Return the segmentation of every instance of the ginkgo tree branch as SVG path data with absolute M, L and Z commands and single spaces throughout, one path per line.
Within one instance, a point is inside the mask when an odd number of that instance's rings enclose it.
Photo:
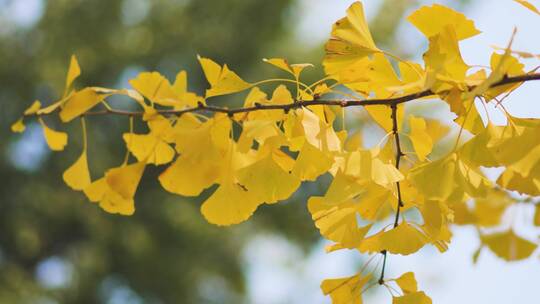
M 397 108 L 397 104 L 393 104 L 391 107 L 392 131 L 395 141 L 396 150 L 395 159 L 395 167 L 398 171 L 400 166 L 401 157 L 405 155 L 402 150 L 398 128 L 398 121 L 397 114 L 398 116 Z M 397 199 L 397 203 L 394 221 L 393 228 L 398 227 L 401 208 L 404 205 L 402 199 L 400 182 L 398 180 L 396 183 Z M 380 276 L 378 282 L 380 285 L 384 284 L 384 278 L 386 265 L 387 255 L 388 255 L 387 250 L 382 251 L 383 257 L 383 262 Z
M 269 110 L 282 110 L 286 112 L 290 110 L 303 107 L 319 105 L 338 106 L 342 107 L 363 106 L 383 105 L 392 106 L 430 96 L 437 95 L 429 89 L 426 90 L 398 97 L 375 99 L 353 100 L 316 99 L 311 101 L 296 100 L 292 103 L 286 104 L 256 104 L 250 107 L 230 108 L 203 104 L 199 102 L 198 106 L 184 109 L 157 109 L 156 112 L 163 115 L 181 115 L 186 113 L 199 112 L 209 112 L 224 113 L 230 116 L 241 113 Z M 510 84 L 538 80 L 540 80 L 540 73 L 530 73 L 521 75 L 509 77 L 505 77 L 501 80 L 491 85 L 489 88 L 493 88 Z M 83 115 L 108 115 L 141 116 L 146 113 L 143 111 L 131 111 L 108 108 L 103 110 L 87 112 Z M 54 111 L 44 114 L 34 114 L 37 115 L 46 115 L 54 113 Z M 473 90 L 476 86 L 471 86 L 468 90 Z M 438 92 L 438 95 L 442 95 L 446 92 Z

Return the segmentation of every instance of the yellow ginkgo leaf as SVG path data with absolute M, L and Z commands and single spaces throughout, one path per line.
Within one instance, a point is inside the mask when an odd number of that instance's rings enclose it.
M 388 98 L 396 94 L 393 90 L 389 90 L 389 88 L 400 87 L 403 83 L 398 77 L 392 65 L 386 56 L 382 53 L 374 53 L 372 57 L 367 75 L 369 79 L 368 88 L 373 93 L 376 98 Z
M 273 120 L 250 120 L 243 123 L 243 130 L 240 138 L 238 144 L 243 146 L 241 149 L 244 153 L 251 149 L 253 141 L 254 139 L 261 147 L 269 139 L 283 135 Z
M 393 187 L 396 182 L 401 181 L 404 177 L 402 173 L 397 169 L 396 169 L 394 165 L 389 163 L 385 163 L 378 158 L 373 158 L 372 163 L 372 167 L 371 171 L 372 175 L 371 177 L 373 182 L 380 185 L 384 187 Z
M 168 80 L 158 72 L 142 72 L 135 79 L 131 79 L 129 82 L 132 87 L 149 100 L 155 103 L 166 106 L 174 106 L 179 104 L 178 96 L 177 96 Z
M 332 204 L 341 203 L 345 202 L 357 197 L 357 196 L 365 191 L 366 186 L 364 182 L 360 180 L 353 176 L 348 175 L 342 172 L 343 171 L 338 171 L 335 176 L 326 193 L 324 197 L 327 202 Z M 312 207 L 310 211 L 315 211 Z
M 363 8 L 362 2 L 354 2 L 347 10 L 347 16 L 343 23 L 340 25 L 336 23 L 335 35 L 340 38 L 352 42 L 353 45 L 373 51 L 379 51 L 374 42 L 368 27 Z
M 39 100 L 35 100 L 37 101 L 34 101 L 30 107 L 29 107 L 24 111 L 24 115 L 32 115 L 38 112 L 41 108 L 41 103 Z
M 365 109 L 373 120 L 386 132 L 391 132 L 393 125 L 391 117 L 392 111 L 388 106 L 380 105 L 375 105 L 373 106 L 365 107 Z M 403 120 L 404 114 L 404 108 L 402 105 L 398 105 L 397 111 L 398 129 L 400 128 Z
M 428 38 L 436 35 L 442 32 L 445 27 L 450 26 L 454 28 L 459 41 L 479 34 L 480 32 L 475 26 L 473 21 L 466 18 L 463 14 L 445 6 L 435 4 L 431 6 L 424 6 L 412 13 L 407 19 L 410 22 Z
M 436 143 L 443 138 L 449 133 L 450 129 L 449 127 L 443 124 L 439 121 L 435 119 L 425 119 L 426 123 L 426 131 L 431 138 L 433 143 L 435 144 Z
M 437 34 L 429 38 L 429 48 L 423 57 L 428 74 L 433 73 L 434 80 L 431 86 L 432 91 L 436 92 L 443 91 L 453 88 L 457 84 L 465 82 L 466 77 L 466 73 L 469 67 L 464 61 L 459 48 L 458 40 L 454 27 L 446 26 Z
M 417 156 L 420 161 L 424 161 L 427 155 L 432 152 L 433 144 L 431 138 L 427 132 L 427 128 L 426 123 L 424 119 L 419 117 L 415 117 L 411 115 L 409 118 L 410 128 L 411 128 L 409 136 L 415 150 Z
M 359 180 L 365 180 L 369 181 L 373 180 L 373 175 L 372 171 L 374 167 L 373 162 L 374 157 L 371 151 L 367 150 L 362 150 L 358 149 L 358 150 L 346 153 L 344 156 L 344 162 L 340 168 L 343 172 L 349 176 L 355 177 Z M 378 165 L 374 165 L 376 166 L 380 165 L 380 162 Z
M 115 214 L 128 215 L 132 215 L 135 211 L 133 198 L 126 198 L 121 195 L 117 192 L 109 188 L 105 193 L 105 194 L 99 203 L 100 207 L 105 211 L 109 213 Z
M 101 102 L 103 97 L 91 88 L 86 88 L 82 90 L 77 92 L 76 92 L 65 102 L 64 106 L 60 112 L 60 117 L 63 122 L 68 122 L 86 112 Z
M 70 64 L 67 75 L 66 80 L 64 97 L 66 95 L 68 90 L 71 86 L 75 79 L 79 77 L 81 73 L 81 70 L 77 59 L 75 55 L 72 55 L 70 62 Z
M 65 101 L 72 95 L 70 93 L 69 95 L 61 100 L 56 102 L 37 111 L 37 114 L 40 115 L 45 114 L 49 114 L 55 111 L 62 106 Z
M 224 156 L 230 147 L 231 140 L 229 136 L 231 126 L 230 121 L 227 117 L 221 117 L 215 116 L 203 123 L 200 122 L 196 119 L 190 119 L 186 116 L 182 115 L 175 126 L 176 138 L 175 136 L 176 150 L 194 163 L 207 163 L 222 164 Z
M 540 196 L 540 179 L 532 178 L 526 178 L 522 176 L 519 172 L 514 171 L 510 168 L 507 168 L 499 177 L 497 180 L 497 184 L 505 189 L 516 191 L 522 194 L 525 194 L 533 196 Z
M 392 88 L 393 87 L 388 88 L 389 91 L 396 92 L 403 92 L 403 94 L 407 94 L 417 92 L 423 89 L 426 85 L 426 72 L 420 64 L 410 61 L 400 61 L 398 64 L 402 85 Z
M 370 229 L 371 225 L 360 227 L 358 225 L 356 217 L 357 210 L 351 204 L 346 202 L 341 205 L 329 202 L 325 198 L 317 197 L 311 197 L 308 201 L 308 207 L 311 213 L 316 226 L 324 237 L 339 244 L 343 248 L 347 248 L 351 249 L 359 246 L 363 239 Z
M 221 74 L 222 68 L 221 66 L 212 60 L 208 58 L 200 57 L 202 56 L 197 56 L 207 80 L 211 86 L 212 86 L 218 83 Z
M 364 13 L 362 2 L 355 2 L 347 9 L 347 16 L 337 21 L 333 26 L 330 39 L 325 46 L 326 54 L 323 63 L 326 73 L 330 75 L 337 75 L 342 69 L 347 69 L 356 62 L 369 55 L 380 51 L 376 46 L 370 33 Z
M 539 15 L 540 15 L 540 10 L 537 8 L 532 4 L 528 1 L 524 0 L 513 0 L 516 2 L 522 5 L 531 11 Z
M 252 85 L 246 82 L 242 79 L 234 72 L 230 70 L 226 64 L 222 67 L 210 59 L 198 56 L 198 59 L 202 67 L 206 77 L 211 86 L 206 92 L 206 98 L 210 97 L 229 94 L 239 92 L 250 88 Z
M 360 195 L 356 200 L 358 201 L 356 207 L 358 212 L 363 219 L 373 221 L 380 220 L 387 215 L 382 211 L 387 210 L 391 210 L 390 202 L 393 202 L 394 197 L 392 191 L 372 182 L 362 186 L 364 187 L 363 191 Z
M 146 164 L 145 162 L 139 162 L 128 165 L 124 165 L 116 168 L 110 169 L 106 172 L 105 177 L 108 185 L 111 189 L 119 194 L 126 199 L 132 199 L 134 196 L 140 180 L 143 174 Z
M 506 49 L 504 54 L 493 53 L 491 57 L 490 64 L 492 71 L 487 80 L 477 88 L 483 87 L 486 91 L 481 93 L 483 93 L 487 101 L 489 101 L 503 93 L 508 92 L 519 87 L 522 83 L 517 83 L 500 86 L 489 89 L 486 88 L 506 77 L 511 77 L 524 74 L 524 65 L 510 53 L 510 49 Z M 480 95 L 476 88 L 472 93 Z
M 368 56 L 358 57 L 358 55 L 340 56 L 336 54 L 326 55 L 324 63 L 325 65 L 325 72 L 340 83 L 344 84 L 357 93 L 367 97 L 369 96 L 369 78 L 368 74 L 372 64 L 371 60 Z M 331 39 L 328 43 L 332 41 Z
M 130 89 L 112 89 L 100 87 L 88 87 L 93 90 L 98 94 L 102 95 L 103 100 L 107 97 L 114 95 L 122 95 L 128 97 L 133 100 L 137 102 L 141 107 L 145 108 L 145 112 L 148 107 L 148 106 L 144 99 L 143 95 L 142 95 L 138 92 L 136 90 Z M 68 98 L 65 99 L 68 100 Z M 38 114 L 40 113 L 39 111 Z
M 293 75 L 297 79 L 298 79 L 302 70 L 306 68 L 307 67 L 313 67 L 313 65 L 308 63 L 298 64 L 289 64 L 287 60 L 282 58 L 274 58 L 268 59 L 264 58 L 263 61 L 272 65 Z
M 23 118 L 21 116 L 16 122 L 11 125 L 11 131 L 15 133 L 21 133 L 25 131 L 26 127 L 24 124 Z
M 454 176 L 456 169 L 456 156 L 453 154 L 449 156 L 432 162 L 423 164 L 410 170 L 408 178 L 412 183 L 420 192 L 423 195 L 428 199 L 439 200 L 445 200 L 453 191 L 455 187 Z M 437 180 L 437 187 L 433 187 L 433 181 Z
M 149 134 L 144 134 L 124 133 L 123 138 L 129 151 L 136 157 L 138 161 L 144 161 L 150 164 L 160 165 L 168 163 L 172 160 L 175 154 L 174 149 L 170 145 L 151 133 Z
M 494 129 L 501 127 L 496 127 L 490 124 L 488 124 L 486 128 L 481 132 L 471 139 L 462 145 L 458 151 L 460 159 L 471 165 L 478 166 L 491 167 L 495 167 L 500 166 L 499 161 L 495 158 L 494 154 L 491 149 L 488 148 L 488 143 L 492 141 L 492 137 L 495 132 L 498 132 Z
M 424 221 L 423 230 L 433 239 L 437 239 L 441 231 L 443 225 L 443 221 L 444 215 L 439 201 L 433 201 L 429 200 L 424 202 L 424 203 L 420 210 Z
M 292 95 L 285 85 L 279 85 L 274 91 L 271 100 L 268 102 L 269 104 L 280 105 L 290 104 L 294 102 L 293 101 Z
M 219 186 L 215 192 L 201 205 L 201 212 L 207 221 L 213 224 L 221 226 L 226 226 L 240 223 L 248 219 L 262 202 L 241 185 L 227 181 Z
M 413 272 L 408 272 L 406 273 L 405 273 L 395 280 L 398 285 L 402 290 L 404 294 L 408 294 L 413 293 L 418 291 L 417 282 L 415 278 L 415 276 Z
M 326 94 L 331 92 L 331 90 L 326 83 L 322 83 L 322 84 L 317 85 L 313 91 L 314 94 L 318 96 Z
M 515 117 L 511 119 L 515 122 L 504 127 L 493 128 L 492 133 L 499 133 L 497 134 L 492 134 L 491 139 L 488 145 L 489 150 L 499 163 L 503 164 L 515 171 L 525 178 L 540 178 L 540 175 L 533 174 L 538 166 L 540 168 L 540 137 L 537 135 L 540 130 L 540 119 L 519 119 Z
M 267 102 L 268 101 L 267 97 L 268 97 L 266 93 L 262 91 L 259 87 L 253 87 L 250 91 L 245 99 L 244 103 L 244 107 L 252 107 L 256 105 L 254 104 L 262 104 Z
M 218 166 L 212 163 L 206 162 L 194 162 L 182 155 L 159 176 L 159 180 L 164 189 L 170 192 L 186 196 L 197 196 L 205 189 L 215 183 L 219 175 Z
M 183 70 L 176 75 L 175 81 L 172 86 L 172 89 L 177 93 L 183 93 L 187 92 L 188 87 L 187 80 L 187 72 Z
M 91 202 L 99 202 L 103 197 L 108 188 L 108 186 L 105 178 L 101 178 L 93 182 L 85 188 L 84 187 L 83 191 L 87 197 Z
M 361 274 L 357 274 L 350 277 L 335 279 L 328 279 L 324 280 L 321 284 L 321 289 L 325 295 L 330 295 L 333 304 L 362 304 L 362 292 L 364 285 L 371 279 L 371 275 L 364 276 Z
M 432 300 L 422 291 L 417 291 L 419 292 L 410 293 L 403 296 L 397 297 L 393 297 L 393 299 L 392 304 L 432 304 Z
M 159 165 L 166 164 L 170 162 L 171 162 L 175 155 L 175 151 L 169 144 L 164 141 L 160 140 L 161 141 L 158 141 L 152 153 L 148 156 L 147 161 L 149 163 Z
M 487 101 L 489 101 L 498 95 L 517 87 L 521 85 L 520 83 L 515 83 L 507 85 L 490 88 L 494 84 L 500 81 L 505 77 L 522 74 L 524 66 L 515 58 L 512 55 L 511 49 L 516 32 L 515 28 L 510 40 L 502 55 L 495 53 L 491 56 L 490 64 L 491 66 L 491 72 L 488 77 L 483 76 L 484 79 L 477 84 L 476 83 L 474 89 L 467 93 L 465 99 L 473 99 L 474 97 L 483 95 Z
M 99 206 L 105 211 L 112 214 L 132 215 L 135 211 L 133 198 L 125 198 L 121 195 L 110 188 L 107 182 L 105 176 L 95 181 L 89 185 L 83 190 L 85 194 L 91 202 L 99 203 Z
M 183 107 L 195 107 L 199 104 L 205 104 L 204 98 L 201 97 L 192 92 L 188 92 L 187 83 L 187 75 L 186 71 L 180 71 L 177 75 L 173 84 L 172 89 L 176 95 L 178 99 L 178 104 L 175 104 L 175 108 L 179 109 Z
M 482 242 L 499 257 L 508 261 L 514 261 L 528 258 L 534 251 L 538 245 L 516 235 L 512 229 L 510 229 L 504 232 L 485 235 L 481 235 Z
M 361 132 L 354 132 L 345 139 L 344 147 L 345 151 L 350 152 L 351 152 L 362 149 L 364 146 L 363 142 L 365 141 Z
M 297 158 L 294 166 L 292 171 L 294 175 L 301 179 L 303 181 L 314 181 L 321 175 L 328 171 L 332 167 L 333 161 L 332 157 L 323 152 L 315 147 L 309 143 L 304 143 Z
M 470 132 L 475 135 L 481 133 L 485 128 L 484 124 L 475 104 L 474 99 L 470 99 L 461 101 L 465 110 L 459 113 L 460 114 L 456 113 L 457 117 L 453 120 L 464 129 Z
M 51 129 L 46 125 L 42 119 L 39 119 L 40 123 L 42 126 L 44 134 L 44 136 L 48 145 L 51 150 L 56 151 L 62 151 L 67 144 L 68 138 L 68 137 L 67 133 L 56 131 L 52 129 Z
M 477 166 L 472 166 L 459 159 L 456 153 L 451 153 L 445 157 L 436 161 L 418 166 L 409 171 L 409 179 L 418 190 L 426 199 L 439 200 L 444 200 L 448 198 L 454 190 L 458 189 L 465 192 L 472 197 L 484 197 L 491 186 L 490 182 L 479 169 Z M 433 180 L 437 180 L 438 187 L 432 187 Z
M 340 171 L 338 171 L 324 197 L 311 197 L 308 201 L 308 209 L 311 214 L 316 226 L 324 237 L 339 244 L 340 248 L 356 248 L 360 243 L 371 227 L 371 224 L 364 227 L 358 227 L 357 214 L 357 205 L 354 198 L 365 191 L 365 185 L 358 183 L 355 177 L 349 176 Z
M 479 198 L 475 199 L 475 202 L 473 212 L 476 224 L 482 227 L 492 227 L 501 224 L 502 218 L 505 212 L 510 205 L 514 203 L 513 199 L 509 195 L 506 191 L 504 191 L 496 188 L 489 191 L 485 198 Z
M 422 232 L 407 222 L 403 222 L 397 226 L 397 227 L 387 231 L 381 231 L 363 240 L 358 248 L 362 252 L 376 253 L 385 250 L 393 254 L 408 255 L 418 251 L 420 249 L 427 243 L 427 238 Z
M 287 172 L 276 163 L 270 153 L 268 156 L 242 169 L 238 173 L 238 179 L 241 185 L 242 185 L 258 199 L 270 204 L 286 199 L 296 191 L 300 185 L 300 179 L 293 174 Z M 260 173 L 264 171 L 264 175 Z
M 335 152 L 340 151 L 342 146 L 340 138 L 337 135 L 335 131 L 328 121 L 325 120 L 326 115 L 324 114 L 320 115 L 306 108 L 299 109 L 295 112 L 300 119 L 303 130 L 305 141 L 316 147 L 324 152 Z
M 85 189 L 91 184 L 91 180 L 87 160 L 87 154 L 85 150 L 83 152 L 74 164 L 71 165 L 63 174 L 63 179 L 66 184 L 73 189 L 80 191 Z

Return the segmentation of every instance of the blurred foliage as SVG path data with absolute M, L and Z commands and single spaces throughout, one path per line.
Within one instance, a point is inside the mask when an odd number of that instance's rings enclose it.
M 174 0 L 0 0 L 0 206 L 0 303 L 112 303 L 111 299 L 132 303 L 242 303 L 245 289 L 241 251 L 243 244 L 256 233 L 263 231 L 282 233 L 306 251 L 318 237 L 304 205 L 307 195 L 324 193 L 326 182 L 309 184 L 289 202 L 270 208 L 262 207 L 248 223 L 225 229 L 208 225 L 199 213 L 199 204 L 206 196 L 191 201 L 167 193 L 155 182 L 161 168 L 148 169 L 136 199 L 136 214 L 130 218 L 106 214 L 63 184 L 60 174 L 79 152 L 75 144 L 65 153 L 52 155 L 46 151 L 39 129 L 30 125 L 23 138 L 9 135 L 9 127 L 13 119 L 35 98 L 47 104 L 60 96 L 70 54 L 77 54 L 83 69 L 82 80 L 83 84 L 114 87 L 123 85 L 140 70 L 158 70 L 171 78 L 181 69 L 188 70 L 190 86 L 201 93 L 206 84 L 196 60 L 196 53 L 227 63 L 242 75 L 256 75 L 261 68 L 267 76 L 272 69 L 259 64 L 261 57 L 283 54 L 284 46 L 291 44 L 289 58 L 297 58 L 299 53 L 306 54 L 307 61 L 318 56 L 322 49 L 310 52 L 291 42 L 284 22 L 294 0 L 255 1 L 241 0 Z M 127 119 L 92 118 L 89 122 L 91 147 L 89 154 L 95 177 L 105 169 L 121 162 L 124 149 L 118 140 L 128 125 Z M 373 22 L 375 38 L 390 45 L 402 15 L 415 1 L 383 1 L 383 9 Z M 17 25 L 8 14 L 15 7 L 22 8 L 24 17 L 33 12 L 35 21 Z M 48 276 L 50 267 L 68 275 L 67 281 Z M 74 123 L 70 131 L 77 132 L 79 125 Z M 34 11 L 24 11 L 24 5 L 32 6 Z M 69 140 L 80 141 L 75 135 Z
M 190 71 L 190 84 L 201 91 L 206 84 L 196 63 L 197 52 L 231 64 L 243 73 L 260 60 L 262 50 L 277 39 L 286 35 L 282 16 L 290 4 L 290 0 L 279 0 L 268 2 L 235 0 L 229 1 L 164 1 L 59 0 L 41 2 L 42 12 L 38 22 L 30 26 L 13 26 L 0 32 L 0 129 L 2 156 L 0 165 L 0 303 L 35 303 L 49 299 L 63 303 L 106 303 L 116 296 L 134 303 L 239 303 L 245 288 L 242 273 L 240 249 L 254 226 L 276 230 L 285 230 L 297 240 L 307 244 L 316 237 L 303 206 L 291 204 L 283 207 L 278 214 L 260 216 L 261 224 L 251 223 L 224 230 L 207 224 L 199 213 L 199 204 L 167 193 L 155 182 L 161 168 L 146 171 L 144 190 L 137 195 L 137 213 L 129 218 L 109 215 L 89 203 L 80 194 L 70 191 L 61 181 L 66 159 L 75 159 L 77 152 L 77 145 L 65 153 L 52 155 L 45 151 L 37 129 L 26 134 L 38 133 L 32 147 L 20 147 L 19 138 L 8 136 L 10 121 L 35 98 L 49 103 L 60 95 L 69 58 L 72 53 L 78 54 L 83 70 L 82 83 L 87 84 L 116 86 L 141 69 L 157 69 L 171 77 L 182 68 Z M 124 149 L 117 141 L 128 122 L 104 118 L 89 121 L 94 149 L 90 151 L 91 162 L 96 165 L 95 179 L 99 169 L 121 162 Z M 46 274 L 51 265 L 69 274 L 68 281 L 55 288 L 47 285 L 55 278 L 40 278 L 40 270 Z M 18 5 L 13 1 L 0 1 L 0 11 Z M 42 151 L 25 158 L 19 158 L 25 149 Z M 34 6 L 37 1 L 22 1 Z M 77 132 L 79 127 L 75 123 L 72 131 Z

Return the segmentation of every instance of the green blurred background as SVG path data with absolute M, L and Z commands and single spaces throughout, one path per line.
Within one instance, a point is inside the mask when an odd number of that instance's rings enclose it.
M 62 183 L 61 174 L 80 152 L 79 125 L 74 123 L 65 127 L 71 134 L 68 151 L 52 154 L 47 150 L 38 125 L 29 121 L 23 135 L 10 135 L 9 126 L 33 100 L 38 99 L 47 104 L 58 98 L 63 89 L 69 57 L 74 53 L 78 56 L 83 73 L 77 84 L 111 87 L 127 87 L 127 80 L 143 70 L 157 70 L 171 78 L 181 69 L 187 69 L 190 89 L 201 94 L 207 85 L 195 58 L 197 53 L 227 64 L 248 80 L 268 78 L 279 72 L 259 61 L 264 57 L 285 57 L 294 62 L 321 63 L 323 52 L 321 42 L 307 43 L 298 37 L 298 24 L 309 7 L 309 1 L 280 0 L 266 1 L 242 0 L 48 0 L 0 0 L 0 303 L 249 303 L 255 301 L 250 292 L 283 290 L 282 286 L 251 287 L 253 256 L 265 251 L 282 252 L 284 246 L 296 250 L 294 265 L 300 263 L 315 247 L 321 252 L 319 236 L 304 205 L 309 195 L 324 193 L 328 180 L 325 176 L 315 183 L 306 184 L 290 201 L 270 207 L 261 207 L 249 222 L 230 228 L 217 228 L 205 222 L 198 210 L 203 198 L 188 199 L 166 193 L 155 180 L 162 168 L 148 169 L 136 197 L 136 212 L 134 216 L 124 217 L 107 214 Z M 124 151 L 121 135 L 127 128 L 127 120 L 102 117 L 89 119 L 90 159 L 93 177 L 99 177 L 102 171 L 121 162 Z M 371 10 L 370 21 L 375 38 L 379 45 L 407 57 L 408 50 L 400 48 L 395 37 L 404 13 L 418 2 L 403 0 L 380 0 Z M 323 73 L 315 68 L 309 76 L 314 79 Z M 240 96 L 223 101 L 232 103 L 242 101 Z M 52 127 L 62 128 L 57 121 L 47 120 Z M 318 289 L 318 281 L 313 279 L 311 290 Z

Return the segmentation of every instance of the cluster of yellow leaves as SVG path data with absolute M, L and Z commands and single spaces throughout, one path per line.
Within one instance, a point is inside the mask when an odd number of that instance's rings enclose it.
M 373 253 L 384 251 L 397 254 L 411 254 L 430 242 L 442 251 L 446 250 L 451 234 L 448 225 L 453 222 L 488 227 L 499 226 L 507 209 L 516 203 L 509 190 L 533 197 L 539 195 L 540 147 L 540 119 L 520 119 L 508 115 L 508 124 L 503 126 L 485 125 L 473 101 L 480 96 L 482 102 L 500 102 L 497 97 L 518 88 L 521 83 L 490 87 L 504 78 L 525 74 L 524 67 L 513 54 L 523 56 L 507 47 L 503 54 L 492 53 L 489 73 L 484 68 L 470 74 L 470 67 L 461 56 L 459 42 L 481 33 L 472 22 L 460 13 L 438 4 L 420 8 L 407 18 L 430 42 L 423 57 L 425 65 L 399 60 L 394 68 L 389 62 L 396 57 L 376 47 L 369 31 L 361 2 L 356 2 L 347 10 L 347 16 L 336 22 L 332 30 L 332 36 L 326 45 L 326 56 L 323 62 L 326 73 L 339 83 L 368 98 L 397 97 L 426 90 L 446 101 L 456 116 L 455 123 L 475 136 L 434 162 L 428 158 L 441 135 L 430 134 L 427 120 L 410 115 L 408 119 L 409 132 L 407 136 L 418 160 L 402 169 L 400 181 L 406 208 L 417 208 L 423 219 L 423 225 L 403 221 L 394 227 L 368 235 L 373 223 L 364 223 L 378 219 L 372 216 L 378 213 L 388 200 L 396 202 L 396 191 L 389 188 L 387 195 L 372 186 L 373 182 L 349 176 L 336 176 L 325 197 L 310 199 L 308 206 L 318 228 L 323 236 L 336 243 L 327 249 L 331 251 L 346 248 Z M 538 245 L 518 236 L 511 228 L 501 233 L 481 233 L 482 244 L 503 259 L 512 260 L 528 258 Z M 387 132 L 391 131 L 390 109 L 385 107 L 366 107 L 367 113 Z M 484 175 L 482 167 L 502 167 L 506 170 L 494 183 Z M 430 303 L 422 294 L 394 298 L 394 303 Z M 364 158 L 353 166 L 362 169 L 364 178 L 369 165 Z M 330 293 L 335 303 L 346 303 L 348 297 Z M 517 1 L 534 12 L 539 12 L 528 1 Z M 398 115 L 398 128 L 403 127 L 403 115 L 401 111 Z M 352 296 L 353 290 L 348 290 L 347 296 Z M 358 219 L 362 219 L 363 226 L 359 226 Z
M 285 59 L 273 58 L 263 61 L 289 74 L 269 95 L 260 86 L 276 79 L 251 83 L 244 80 L 226 65 L 221 65 L 208 58 L 197 57 L 209 85 L 203 97 L 188 91 L 186 71 L 180 71 L 173 82 L 157 72 L 143 72 L 129 82 L 132 88 L 120 90 L 96 87 L 76 89 L 72 85 L 81 72 L 77 59 L 72 56 L 62 99 L 44 108 L 36 100 L 12 126 L 13 132 L 24 132 L 24 119 L 36 115 L 43 128 L 44 137 L 51 150 L 62 151 L 68 143 L 67 134 L 50 128 L 42 117 L 58 112 L 60 121 L 66 123 L 81 117 L 84 143 L 81 155 L 62 175 L 68 187 L 81 192 L 107 212 L 128 215 L 135 211 L 134 196 L 147 165 L 164 166 L 158 180 L 166 191 L 183 196 L 198 196 L 207 189 L 214 189 L 201 206 L 201 213 L 210 223 L 225 226 L 247 221 L 261 204 L 274 204 L 289 199 L 305 181 L 313 181 L 325 174 L 334 177 L 324 196 L 309 197 L 307 206 L 316 227 L 324 237 L 333 243 L 327 246 L 327 252 L 348 249 L 370 254 L 413 254 L 429 244 L 444 252 L 451 240 L 450 224 L 473 224 L 482 229 L 502 226 L 506 209 L 516 206 L 514 191 L 530 197 L 540 196 L 540 119 L 517 118 L 507 114 L 508 124 L 498 126 L 481 119 L 475 101 L 501 103 L 500 96 L 518 88 L 521 83 L 493 86 L 505 78 L 525 74 L 524 67 L 514 55 L 525 58 L 529 53 L 512 51 L 510 46 L 491 55 L 490 68 L 473 71 L 461 56 L 460 42 L 480 33 L 473 22 L 460 13 L 439 4 L 419 8 L 406 19 L 427 38 L 428 47 L 423 57 L 423 64 L 402 60 L 376 46 L 368 27 L 361 2 L 354 2 L 347 11 L 346 16 L 334 23 L 323 64 L 327 77 L 310 85 L 301 82 L 301 72 L 311 64 L 289 64 Z M 337 93 L 336 86 L 343 86 L 368 100 L 394 98 L 423 93 L 441 99 L 456 116 L 455 121 L 460 130 L 454 149 L 449 150 L 439 143 L 450 130 L 436 120 L 406 114 L 404 104 L 365 106 L 372 120 L 387 133 L 379 145 L 366 149 L 356 135 L 334 128 L 336 117 L 343 113 L 340 107 L 308 103 L 320 97 Z M 128 113 L 141 116 L 148 130 L 138 134 L 131 128 L 122 135 L 128 154 L 120 166 L 107 170 L 100 179 L 92 179 L 89 169 L 85 115 L 99 106 L 104 113 L 121 114 L 106 102 L 112 95 L 123 95 L 135 101 L 141 111 Z M 537 244 L 518 236 L 511 226 L 497 233 L 480 230 L 482 246 L 509 261 L 527 258 L 536 250 Z M 325 280 L 320 287 L 336 303 L 362 303 L 362 294 L 373 274 L 361 272 L 349 277 Z M 380 284 L 396 283 L 403 295 L 393 297 L 393 303 L 431 303 L 431 299 L 418 289 L 413 273 L 407 273 L 394 280 L 380 280 Z M 248 91 L 242 107 L 251 111 L 232 111 L 207 105 L 209 98 Z M 485 176 L 483 168 L 503 168 L 503 173 L 494 181 Z M 534 12 L 539 13 L 528 1 L 515 0 Z M 540 212 L 538 207 L 534 224 L 540 227 Z M 376 225 L 391 218 L 394 222 L 386 226 Z M 219 113 L 208 115 L 200 110 L 213 110 Z M 471 138 L 461 143 L 463 132 Z M 407 218 L 408 211 L 421 216 Z M 282 83 L 293 83 L 296 87 L 291 88 Z M 137 160 L 129 164 L 130 154 Z M 433 153 L 442 146 L 443 153 Z M 260 107 L 275 107 L 263 111 Z
M 321 288 L 325 295 L 329 295 L 334 303 L 354 303 L 359 304 L 363 303 L 362 298 L 362 294 L 373 285 L 365 287 L 371 278 L 371 275 L 364 276 L 360 273 L 353 276 L 336 279 L 329 279 L 322 281 Z M 393 295 L 392 304 L 431 304 L 432 300 L 422 291 L 418 291 L 418 285 L 413 272 L 407 272 L 400 276 L 399 278 L 387 280 L 384 284 L 390 289 L 391 287 L 387 284 L 395 283 L 401 291 L 402 295 Z M 396 292 L 398 290 L 392 289 Z

